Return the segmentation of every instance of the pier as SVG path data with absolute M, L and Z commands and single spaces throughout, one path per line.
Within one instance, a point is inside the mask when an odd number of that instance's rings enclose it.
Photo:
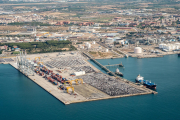
M 91 60 L 104 70 L 110 75 L 111 75 L 117 78 L 120 78 L 125 82 L 136 88 L 139 88 L 139 86 L 138 86 L 132 82 L 126 79 L 122 78 L 118 76 L 114 73 L 101 64 L 97 61 L 89 54 L 86 52 L 82 52 L 82 54 L 89 58 Z M 143 87 L 144 90 L 148 91 L 148 94 L 154 93 L 152 94 L 157 94 L 158 92 L 152 90 L 147 88 Z M 116 64 L 114 65 L 118 65 L 120 64 Z M 110 64 L 109 66 L 111 66 Z
M 116 66 L 123 67 L 123 64 L 121 63 L 119 64 L 107 65 L 105 65 L 106 67 L 111 66 Z
M 106 66 L 104 66 L 94 59 L 91 55 L 86 52 L 81 52 L 86 56 L 92 61 L 97 64 L 100 68 L 104 70 L 110 75 L 117 77 L 117 75 L 108 69 L 107 70 Z M 123 65 L 121 64 L 116 64 L 119 65 Z M 113 65 L 108 65 L 111 66 Z

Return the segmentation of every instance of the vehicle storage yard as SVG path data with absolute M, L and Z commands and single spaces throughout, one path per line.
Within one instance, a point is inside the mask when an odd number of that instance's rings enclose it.
M 57 53 L 53 53 L 33 55 L 27 55 L 26 57 L 32 62 L 36 63 L 38 66 L 34 68 L 34 75 L 25 75 L 28 77 L 34 82 L 40 86 L 59 100 L 65 104 L 97 100 L 113 98 L 130 96 L 156 93 L 157 92 L 151 90 L 127 81 L 122 78 L 107 75 L 101 72 L 87 61 L 87 58 L 83 57 L 79 52 L 70 53 L 72 52 L 64 52 L 63 54 Z M 18 64 L 13 61 L 11 62 L 10 62 L 12 66 L 18 69 L 17 65 Z
M 102 73 L 92 73 L 94 74 L 89 74 L 77 77 L 77 78 L 81 78 L 88 84 L 98 89 L 111 96 L 123 95 L 130 94 L 134 94 L 146 92 L 145 90 L 138 89 L 132 86 L 127 83 L 123 82 L 120 78 L 111 77 Z

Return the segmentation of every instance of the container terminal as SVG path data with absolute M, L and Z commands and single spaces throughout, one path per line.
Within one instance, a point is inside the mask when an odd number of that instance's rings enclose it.
M 9 58 L 2 58 L 0 63 L 10 64 L 25 75 L 31 80 L 37 84 L 56 98 L 60 101 L 66 105 L 68 104 L 82 102 L 98 100 L 106 99 L 123 97 L 139 95 L 150 94 L 157 94 L 157 92 L 134 83 L 118 76 L 112 72 L 110 75 L 102 73 L 102 72 L 88 62 L 90 56 L 84 54 L 78 51 L 72 52 L 51 53 L 41 54 L 34 54 L 30 55 L 30 54 L 27 55 L 21 51 L 20 56 Z M 105 66 L 101 68 L 107 69 Z

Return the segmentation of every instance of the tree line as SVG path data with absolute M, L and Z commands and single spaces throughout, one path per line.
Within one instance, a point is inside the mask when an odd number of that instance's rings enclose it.
M 0 43 L 0 46 L 7 45 L 9 47 L 14 48 L 12 47 L 16 46 L 21 49 L 27 50 L 28 53 L 39 53 L 54 52 L 65 51 L 61 49 L 64 48 L 69 48 L 70 51 L 75 50 L 77 49 L 73 46 L 72 46 L 70 41 L 60 41 L 50 40 L 52 41 L 40 42 L 30 42 L 24 43 L 26 42 L 20 43 Z

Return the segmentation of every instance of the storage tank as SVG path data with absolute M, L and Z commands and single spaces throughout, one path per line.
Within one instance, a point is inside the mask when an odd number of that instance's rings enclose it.
M 178 50 L 179 48 L 179 46 L 175 46 L 177 47 L 174 49 Z
M 135 47 L 134 49 L 134 53 L 137 54 L 142 53 L 142 48 L 138 47 Z
M 106 49 L 106 52 L 108 52 L 108 49 Z
M 86 42 L 85 45 L 88 46 L 89 42 Z
M 82 46 L 80 45 L 78 45 L 78 48 L 82 48 Z
M 86 45 L 88 49 L 91 48 L 91 44 L 88 44 Z
M 159 48 L 161 49 L 162 48 L 162 44 L 159 44 Z

